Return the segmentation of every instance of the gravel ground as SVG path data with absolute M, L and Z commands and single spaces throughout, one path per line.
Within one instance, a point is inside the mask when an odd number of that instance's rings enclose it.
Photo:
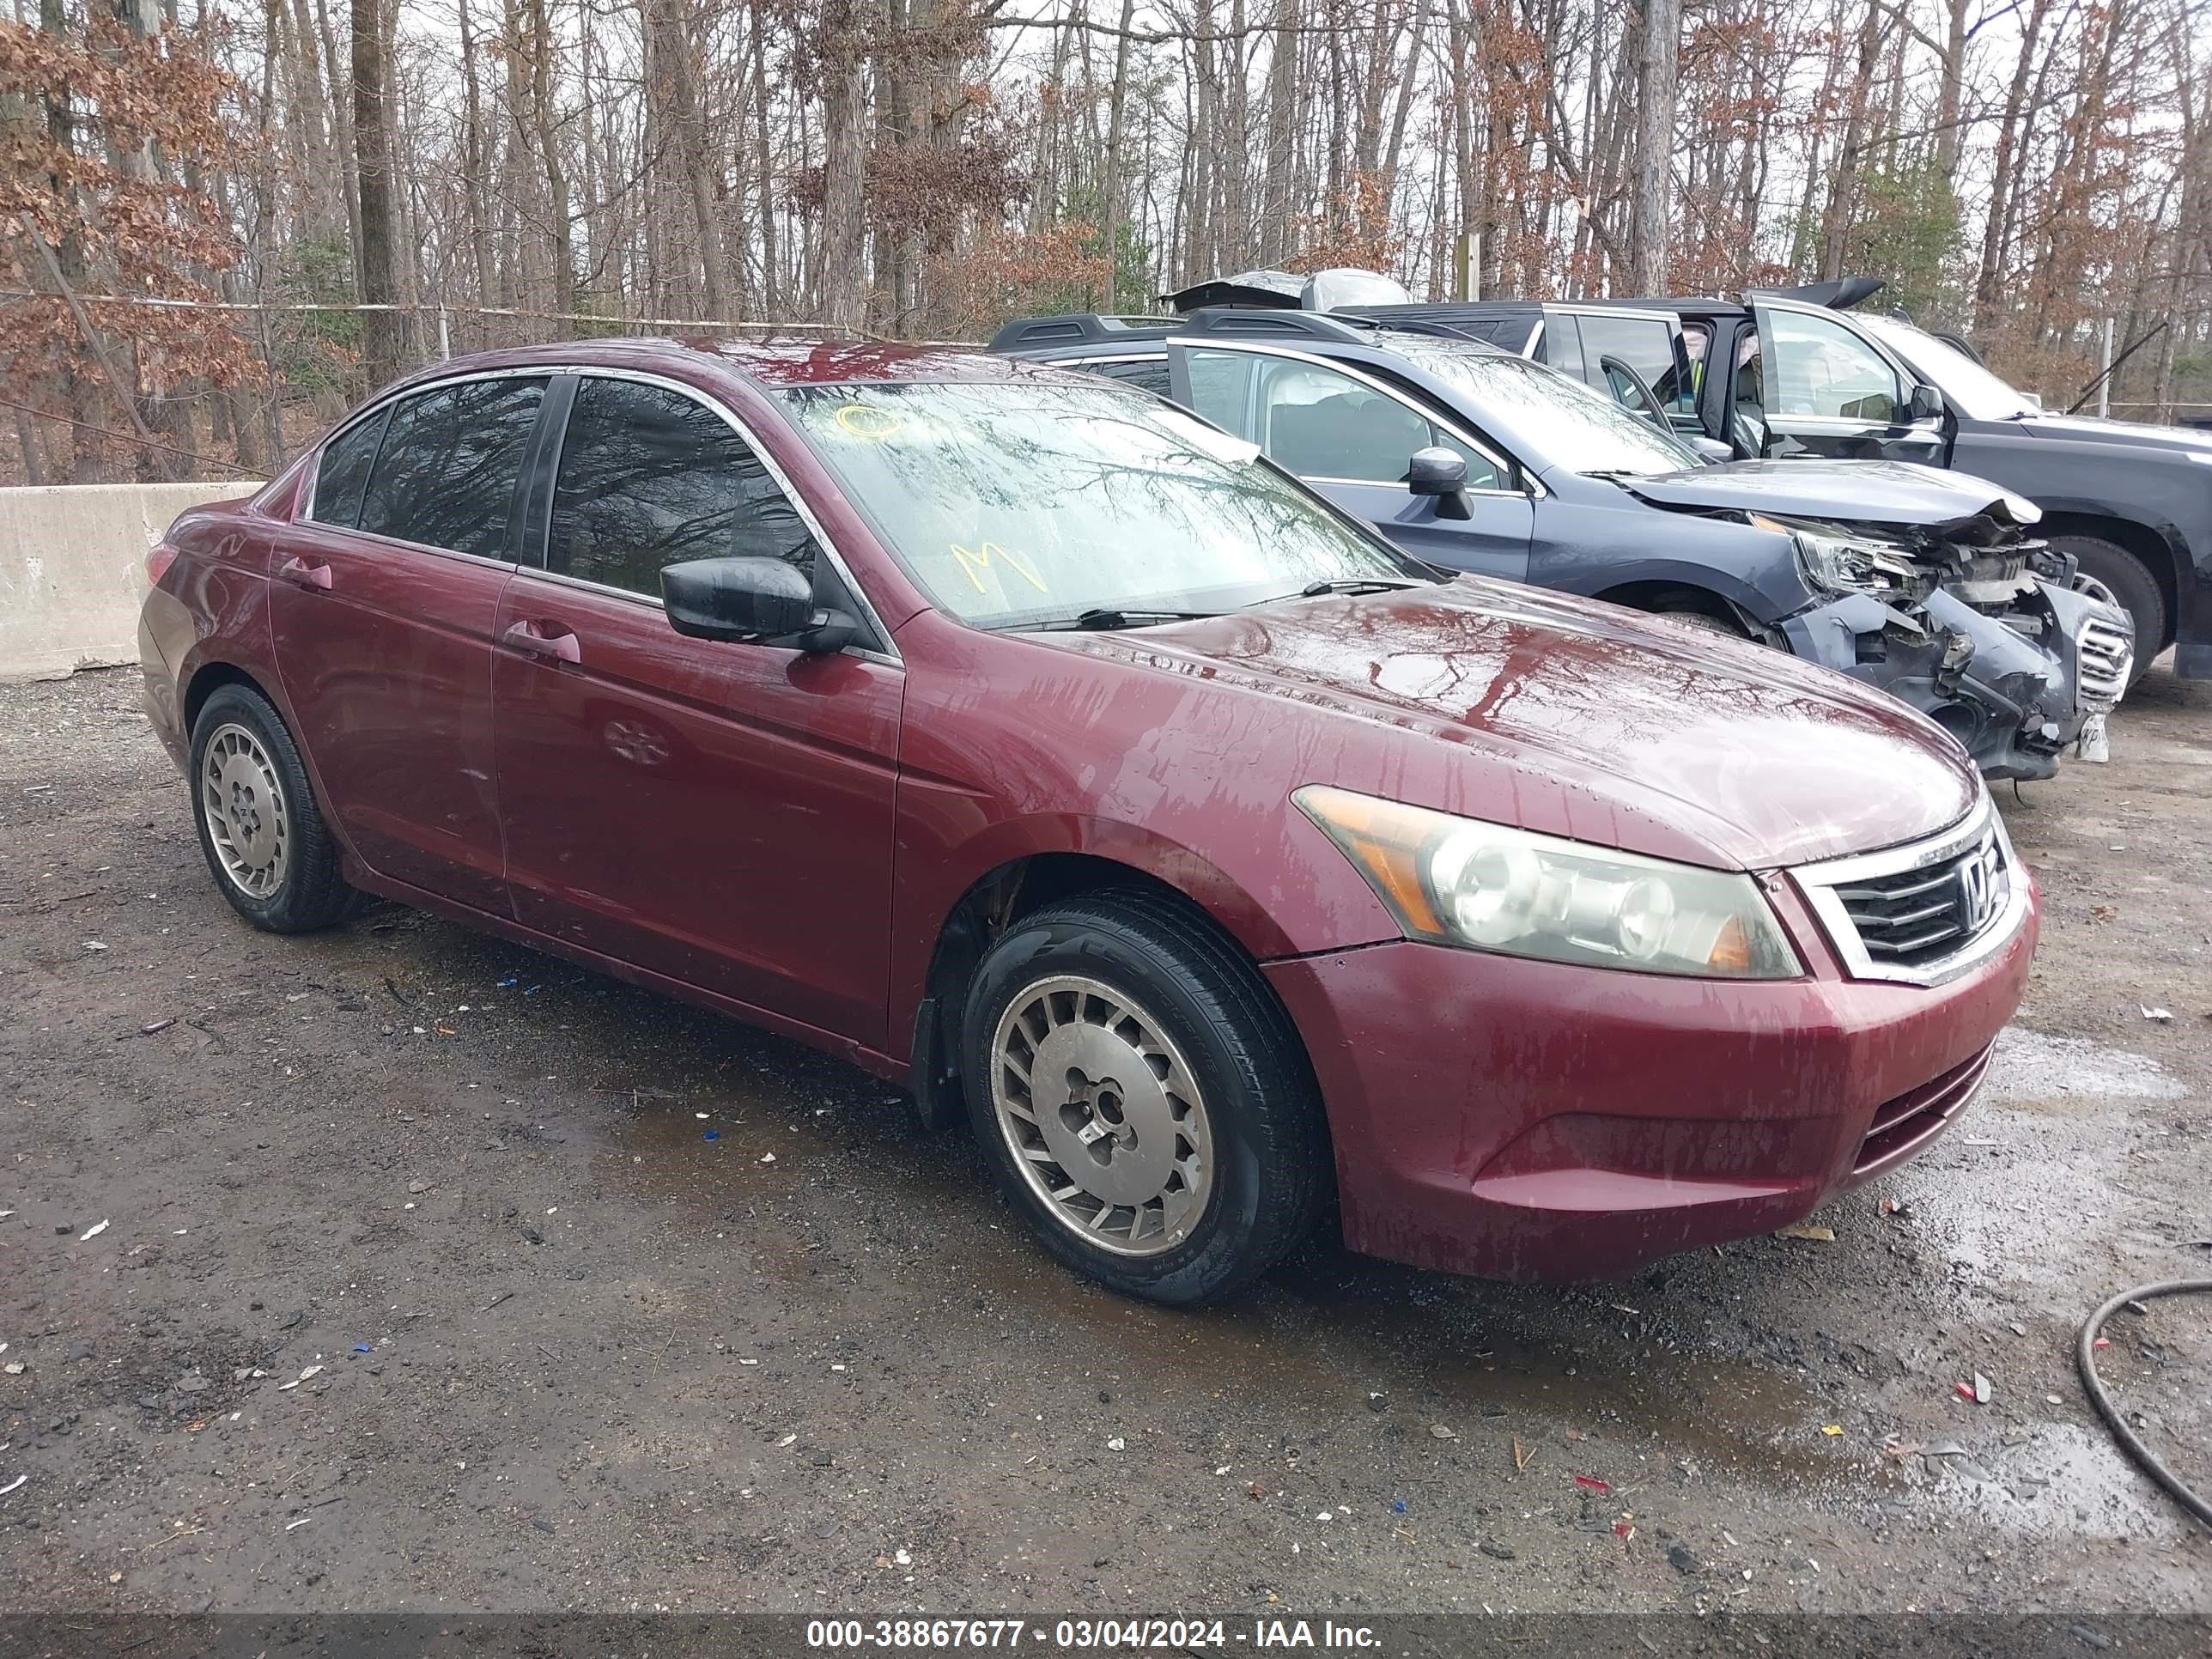
M 216 896 L 192 841 L 181 784 L 136 712 L 133 672 L 0 690 L 0 1601 L 15 1612 L 333 1609 L 1089 1613 L 1610 1609 L 2212 1611 L 2207 1539 L 2109 1445 L 2072 1372 L 2071 1335 L 2086 1310 L 2123 1285 L 2212 1268 L 2212 690 L 2157 671 L 2115 722 L 2115 762 L 2074 768 L 2006 810 L 2049 904 L 2036 981 L 1984 1098 L 1928 1156 L 1815 1216 L 1835 1240 L 1768 1238 L 1666 1261 L 1629 1281 L 1563 1291 L 1450 1279 L 1353 1257 L 1324 1239 L 1240 1301 L 1193 1315 L 1127 1303 L 1066 1276 L 1026 1240 L 962 1140 L 922 1138 L 890 1091 L 829 1059 L 598 976 L 392 906 L 309 939 L 255 935 Z M 2115 1320 L 2105 1370 L 2156 1444 L 2208 1486 L 2208 1308 L 2171 1301 Z M 1977 1407 L 1953 1389 L 1978 1370 L 1995 1396 Z

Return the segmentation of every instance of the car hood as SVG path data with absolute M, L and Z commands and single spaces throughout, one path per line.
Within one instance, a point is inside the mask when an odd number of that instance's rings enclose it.
M 1735 509 L 1801 518 L 1922 527 L 1937 532 L 1986 514 L 2006 526 L 2033 522 L 2039 515 L 2030 505 L 1994 483 L 1973 476 L 1911 463 L 1883 460 L 1768 459 L 1726 463 L 1655 477 L 1622 479 L 1622 487 L 1654 505 L 1679 509 Z
M 1768 869 L 1869 850 L 1932 834 L 1960 821 L 1983 793 L 1966 751 L 1904 704 L 1770 648 L 1640 617 L 1620 608 L 1475 578 L 1381 595 L 1289 602 L 1200 621 L 1124 633 L 1034 635 L 1039 641 L 1298 702 L 1316 714 L 1310 781 L 1386 789 L 1407 802 L 1648 854 L 1724 867 Z M 1451 743 L 1464 757 L 1456 766 L 1399 751 L 1361 781 L 1379 745 L 1349 743 L 1323 729 L 1333 714 Z
M 2212 458 L 2212 431 L 2057 415 L 2029 414 L 2016 417 L 2014 423 L 2021 431 L 2036 437 L 2130 446 L 2168 452 L 2178 456 L 2191 454 Z

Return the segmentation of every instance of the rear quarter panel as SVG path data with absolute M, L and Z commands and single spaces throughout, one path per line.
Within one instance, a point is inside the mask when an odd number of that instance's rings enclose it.
M 252 677 L 283 710 L 268 632 L 268 575 L 288 522 L 298 478 L 283 478 L 251 501 L 210 504 L 179 515 L 164 538 L 179 555 L 148 596 L 141 617 L 150 714 L 173 754 L 189 738 L 185 704 L 193 679 L 210 665 L 230 665 Z

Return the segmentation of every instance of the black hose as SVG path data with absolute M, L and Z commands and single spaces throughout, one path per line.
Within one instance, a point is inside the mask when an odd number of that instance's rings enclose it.
M 2125 1304 L 2170 1295 L 2212 1292 L 2212 1279 L 2174 1279 L 2122 1291 L 2097 1309 L 2082 1325 L 2078 1340 L 2077 1366 L 2087 1394 L 2118 1442 L 2154 1480 L 2202 1522 L 2212 1528 L 2212 1504 L 2189 1487 L 2129 1426 L 2104 1387 L 2094 1364 L 2095 1341 L 2105 1322 Z

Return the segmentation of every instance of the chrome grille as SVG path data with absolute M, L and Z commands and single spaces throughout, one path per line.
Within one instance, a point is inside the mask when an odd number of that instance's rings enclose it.
M 2000 947 L 2017 929 L 2027 907 L 2027 890 L 1994 809 L 1985 799 L 1978 811 L 1959 827 L 1923 842 L 1796 871 L 1794 877 L 1852 976 L 1932 983 L 1951 976 Z
M 2131 662 L 2132 641 L 2124 628 L 2093 617 L 2084 624 L 2080 639 L 2077 685 L 2079 701 L 2088 712 L 2106 712 L 2118 702 L 2125 689 Z

